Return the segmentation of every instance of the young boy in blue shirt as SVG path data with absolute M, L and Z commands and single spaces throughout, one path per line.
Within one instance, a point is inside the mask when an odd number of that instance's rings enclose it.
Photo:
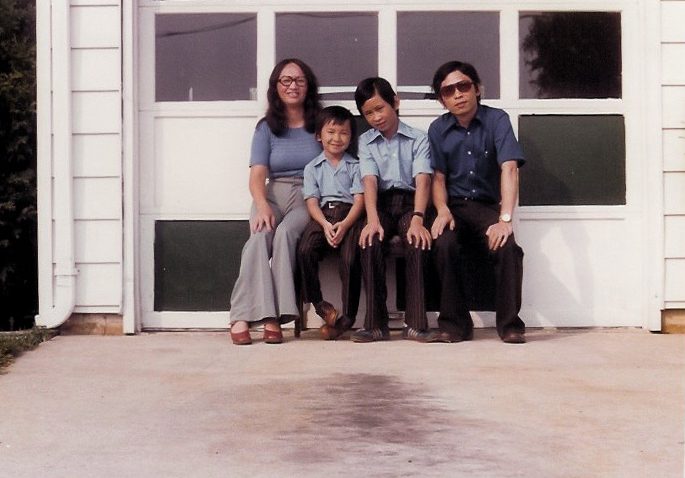
M 355 137 L 355 122 L 351 112 L 342 106 L 329 106 L 319 113 L 316 124 L 316 136 L 322 145 L 324 151 L 304 168 L 303 193 L 308 210 L 312 219 L 302 234 L 298 247 L 297 257 L 302 277 L 305 301 L 313 304 L 316 312 L 326 322 L 320 329 L 323 339 L 333 340 L 353 326 L 358 309 L 361 284 L 359 259 L 357 243 L 361 226 L 359 219 L 364 211 L 363 192 L 360 177 L 358 160 L 346 152 Z M 342 315 L 338 318 L 338 313 L 332 304 L 323 300 L 319 278 L 318 262 L 330 251 L 339 251 L 339 271 L 342 289 Z
M 372 128 L 359 137 L 359 155 L 367 222 L 360 235 L 362 264 L 367 310 L 364 328 L 357 331 L 351 337 L 354 342 L 370 342 L 389 339 L 386 283 L 385 278 L 385 252 L 391 237 L 398 233 L 404 245 L 406 265 L 406 305 L 403 338 L 423 342 L 435 342 L 440 335 L 428 331 L 425 306 L 423 268 L 427 253 L 431 246 L 431 235 L 424 223 L 430 197 L 431 185 L 430 146 L 425 133 L 402 122 L 399 118 L 399 99 L 388 81 L 374 76 L 360 82 L 355 92 L 356 106 Z

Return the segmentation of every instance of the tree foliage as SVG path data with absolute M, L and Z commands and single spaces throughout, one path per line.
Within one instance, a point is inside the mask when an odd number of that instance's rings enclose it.
M 36 143 L 35 8 L 32 0 L 0 0 L 0 330 L 31 327 L 37 308 L 36 169 Z
M 538 98 L 598 98 L 621 97 L 621 14 L 600 12 L 555 12 L 534 15 L 531 28 L 523 43 L 526 65 L 537 77 L 533 82 L 538 89 Z

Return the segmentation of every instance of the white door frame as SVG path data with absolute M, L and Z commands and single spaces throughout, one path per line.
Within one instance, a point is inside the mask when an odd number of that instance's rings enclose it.
M 623 95 L 621 100 L 589 101 L 556 101 L 542 107 L 518 99 L 517 44 L 507 40 L 516 26 L 516 12 L 529 4 L 530 9 L 560 9 L 552 2 L 523 2 L 463 3 L 459 7 L 480 10 L 501 10 L 501 75 L 513 81 L 502 82 L 500 99 L 486 103 L 508 110 L 515 127 L 518 114 L 531 112 L 564 113 L 616 113 L 624 115 L 626 130 L 626 180 L 627 200 L 625 206 L 553 207 L 527 207 L 518 209 L 519 223 L 560 219 L 566 221 L 593 221 L 605 219 L 638 223 L 641 275 L 646 295 L 639 297 L 643 314 L 636 324 L 653 330 L 660 330 L 660 311 L 663 307 L 663 195 L 662 171 L 650 164 L 650 158 L 661 157 L 660 98 L 658 93 L 660 64 L 659 55 L 659 0 L 574 2 L 565 4 L 564 10 L 588 10 L 600 8 L 622 11 Z M 150 56 L 144 49 L 154 31 L 139 27 L 142 6 L 149 11 L 258 11 L 258 90 L 266 91 L 265 71 L 274 63 L 273 38 L 261 31 L 273 26 L 275 11 L 319 10 L 329 3 L 294 5 L 284 2 L 242 2 L 240 6 L 195 1 L 158 3 L 151 0 L 124 2 L 124 127 L 125 240 L 124 329 L 128 334 L 140 330 L 143 304 L 150 292 L 150 268 L 144 259 L 152 246 L 147 240 L 154 223 L 140 213 L 140 158 L 145 157 L 144 137 L 139 144 L 141 125 L 155 115 L 182 112 L 201 115 L 226 113 L 225 105 L 175 105 L 173 112 L 154 104 L 145 104 L 150 82 L 141 80 L 149 76 Z M 417 8 L 401 1 L 386 1 L 375 9 L 379 12 L 379 37 L 384 38 L 383 18 L 387 29 L 393 27 L 394 10 L 430 10 L 454 7 L 454 3 L 434 2 Z M 423 102 L 404 101 L 403 114 L 409 122 L 422 124 L 428 116 L 437 116 L 438 109 Z M 229 109 L 240 114 L 259 117 L 264 110 L 263 94 L 258 102 L 233 102 Z M 383 42 L 379 48 L 379 73 L 394 79 L 395 56 L 382 51 Z M 187 327 L 178 313 L 164 313 L 159 318 L 159 327 Z M 229 313 L 200 313 L 207 318 L 207 327 L 222 327 L 227 323 Z M 360 3 L 356 5 L 346 5 L 340 10 L 368 10 L 370 6 Z M 220 218 L 246 219 L 246 215 Z M 344 104 L 354 111 L 356 106 Z M 212 216 L 197 219 L 218 219 Z M 174 219 L 162 215 L 156 218 Z

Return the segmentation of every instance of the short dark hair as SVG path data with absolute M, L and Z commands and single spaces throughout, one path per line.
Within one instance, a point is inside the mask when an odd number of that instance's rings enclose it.
M 350 145 L 348 146 L 348 150 L 356 150 L 357 135 L 356 134 L 356 122 L 352 113 L 345 107 L 336 105 L 323 108 L 316 117 L 316 127 L 315 132 L 317 136 L 320 136 L 322 129 L 330 122 L 339 125 L 349 122 L 351 133 Z
M 308 132 L 314 133 L 316 116 L 321 108 L 318 90 L 318 80 L 309 66 L 301 60 L 296 58 L 286 58 L 277 63 L 273 69 L 270 77 L 267 93 L 268 106 L 265 118 L 270 129 L 277 136 L 282 135 L 288 127 L 284 104 L 278 94 L 277 86 L 280 75 L 285 66 L 292 63 L 298 66 L 304 74 L 307 82 L 307 90 L 304 105 L 305 127 Z
M 441 101 L 440 94 L 440 88 L 442 83 L 447 76 L 454 71 L 458 71 L 470 78 L 473 82 L 478 90 L 480 89 L 481 81 L 477 71 L 475 67 L 469 63 L 458 61 L 449 61 L 439 67 L 433 76 L 432 87 L 437 99 Z M 480 94 L 478 97 L 478 102 L 480 102 Z
M 394 108 L 395 102 L 396 94 L 389 82 L 385 79 L 380 77 L 372 77 L 362 80 L 358 85 L 354 95 L 356 104 L 359 111 L 363 116 L 362 108 L 365 102 L 367 101 L 377 94 Z

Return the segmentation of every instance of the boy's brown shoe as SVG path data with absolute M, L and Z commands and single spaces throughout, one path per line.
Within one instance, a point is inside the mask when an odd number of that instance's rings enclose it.
M 325 324 L 334 328 L 338 315 L 337 311 L 333 305 L 325 301 L 321 301 L 313 305 L 317 314 L 324 320 Z

